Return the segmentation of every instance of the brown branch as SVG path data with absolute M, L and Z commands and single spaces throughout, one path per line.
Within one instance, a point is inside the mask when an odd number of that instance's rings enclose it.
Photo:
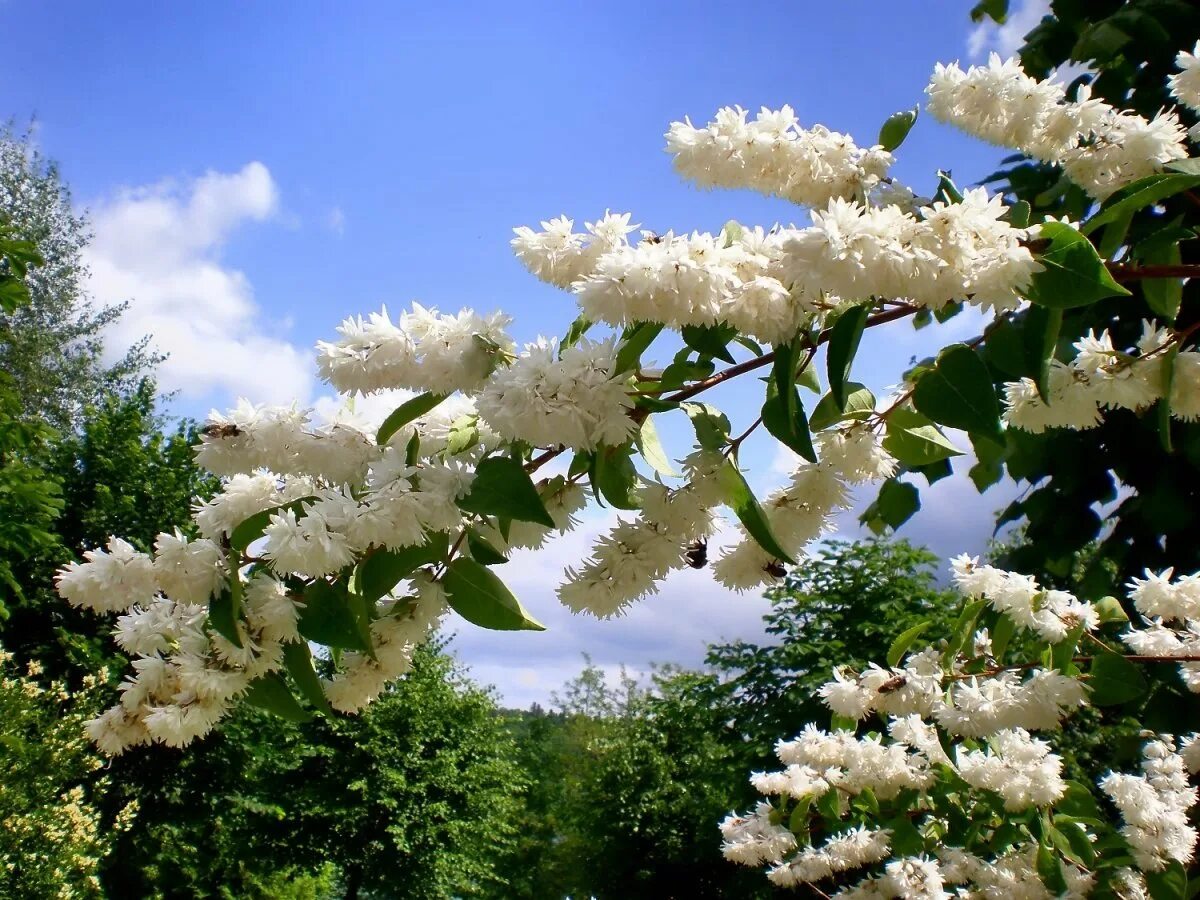
M 1191 264 L 1169 265 L 1146 265 L 1115 263 L 1109 263 L 1108 268 L 1116 281 L 1123 282 L 1150 279 L 1185 278 L 1200 276 L 1200 265 Z

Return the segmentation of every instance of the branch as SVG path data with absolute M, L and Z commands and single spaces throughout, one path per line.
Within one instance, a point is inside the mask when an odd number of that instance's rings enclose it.
M 1109 263 L 1108 268 L 1116 281 L 1121 282 L 1142 280 L 1147 279 L 1186 278 L 1200 276 L 1200 265 L 1191 264 L 1169 265 L 1145 265 L 1114 263 Z

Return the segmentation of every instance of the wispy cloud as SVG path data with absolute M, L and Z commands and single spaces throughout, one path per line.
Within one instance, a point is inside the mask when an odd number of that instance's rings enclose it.
M 161 386 L 194 399 L 243 395 L 259 401 L 281 402 L 310 396 L 313 382 L 312 354 L 282 338 L 287 323 L 266 321 L 254 300 L 253 289 L 245 274 L 221 261 L 221 252 L 238 228 L 246 224 L 271 220 L 279 210 L 279 191 L 266 165 L 252 161 L 234 173 L 212 172 L 187 180 L 169 179 L 145 186 L 123 189 L 97 203 L 90 212 L 95 236 L 86 253 L 92 295 L 101 303 L 131 302 L 128 311 L 109 332 L 108 343 L 114 355 L 147 334 L 154 348 L 169 355 L 159 372 Z

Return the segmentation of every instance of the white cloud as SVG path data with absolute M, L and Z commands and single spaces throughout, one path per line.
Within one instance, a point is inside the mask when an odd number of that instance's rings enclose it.
M 264 320 L 254 300 L 252 287 L 244 273 L 223 264 L 219 254 L 237 228 L 247 223 L 267 221 L 279 211 L 278 190 L 266 166 L 253 161 L 234 173 L 211 172 L 187 181 L 169 180 L 119 191 L 90 210 L 95 236 L 84 257 L 90 271 L 90 289 L 96 301 L 106 304 L 130 301 L 129 309 L 108 333 L 113 356 L 144 335 L 151 335 L 153 348 L 169 355 L 159 372 L 161 386 L 193 399 L 244 395 L 258 402 L 280 402 L 309 397 L 314 380 L 310 350 L 297 348 L 282 337 L 286 323 Z
M 1024 42 L 1024 36 L 1038 24 L 1042 18 L 1050 13 L 1050 0 L 1019 0 L 1010 11 L 1004 24 L 999 26 L 990 19 L 986 19 L 973 29 L 968 37 L 968 51 L 971 59 L 980 59 L 990 52 L 995 52 L 1005 58 L 1015 55 Z
M 339 207 L 335 206 L 329 212 L 327 216 L 326 222 L 328 229 L 340 237 L 344 234 L 346 226 L 346 218 L 343 210 Z

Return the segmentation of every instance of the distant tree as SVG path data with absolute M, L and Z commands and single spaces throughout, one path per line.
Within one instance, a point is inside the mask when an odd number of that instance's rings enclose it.
M 414 670 L 360 715 L 293 723 L 247 709 L 202 744 L 183 754 L 158 748 L 116 761 L 117 780 L 144 812 L 138 827 L 127 834 L 106 862 L 104 881 L 111 895 L 157 897 L 260 896 L 273 873 L 319 873 L 328 862 L 338 867 L 344 897 L 431 898 L 509 895 L 499 875 L 500 864 L 513 849 L 524 776 L 513 761 L 514 749 L 489 693 L 470 682 L 456 663 L 436 646 L 428 646 L 417 652 Z
M 91 237 L 86 218 L 75 210 L 68 187 L 61 178 L 57 166 L 39 153 L 30 131 L 18 132 L 11 123 L 0 127 L 0 217 L 10 224 L 13 237 L 33 243 L 44 263 L 28 273 L 30 301 L 17 310 L 0 312 L 0 369 L 13 379 L 24 417 L 40 419 L 61 430 L 70 430 L 85 407 L 96 404 L 110 389 L 127 390 L 150 371 L 157 359 L 144 339 L 120 355 L 110 349 L 105 363 L 103 330 L 123 313 L 127 304 L 98 308 L 87 294 L 87 272 L 81 253 Z
M 765 631 L 774 639 L 765 644 L 742 640 L 709 646 L 707 664 L 714 677 L 695 686 L 713 706 L 722 709 L 737 740 L 751 755 L 743 769 L 767 759 L 777 738 L 794 734 L 808 721 L 828 722 L 828 711 L 815 697 L 816 689 L 827 680 L 834 665 L 860 666 L 885 657 L 893 640 L 908 628 L 927 619 L 933 623 L 924 635 L 935 640 L 947 634 L 956 613 L 957 595 L 938 586 L 936 567 L 940 562 L 935 555 L 904 540 L 875 540 L 853 543 L 831 540 L 787 574 L 784 584 L 766 592 L 772 608 L 764 617 Z

